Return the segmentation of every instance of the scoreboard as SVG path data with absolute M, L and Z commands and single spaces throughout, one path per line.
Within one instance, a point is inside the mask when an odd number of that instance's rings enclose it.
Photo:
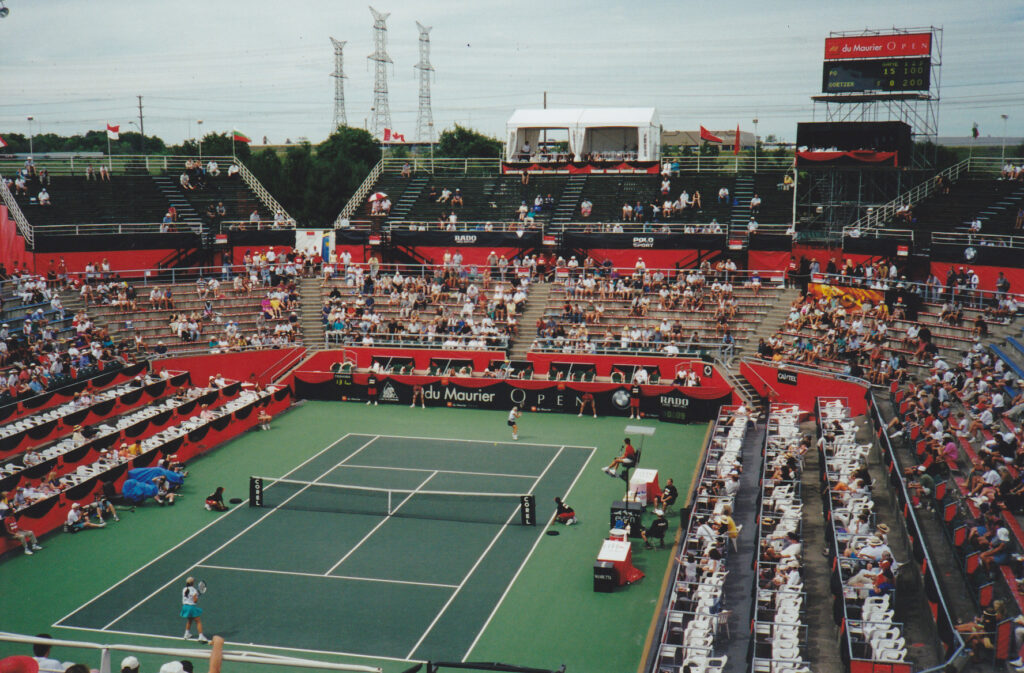
M 822 93 L 862 92 L 867 91 L 899 92 L 908 91 L 927 91 L 930 87 L 930 57 L 920 58 L 826 61 L 823 66 Z

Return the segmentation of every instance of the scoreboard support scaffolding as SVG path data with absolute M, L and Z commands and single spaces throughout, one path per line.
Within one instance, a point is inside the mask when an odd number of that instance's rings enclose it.
M 847 134 L 839 129 L 848 124 L 851 136 L 865 130 L 856 127 L 887 122 L 898 122 L 910 128 L 910 142 L 900 146 L 896 163 L 872 164 L 853 161 L 817 162 L 797 162 L 800 176 L 795 196 L 794 219 L 812 227 L 837 232 L 865 217 L 872 208 L 892 201 L 927 174 L 933 173 L 936 159 L 940 103 L 943 29 L 934 27 L 831 32 L 825 42 L 822 77 L 822 94 L 811 97 L 817 110 L 824 106 L 824 116 L 816 111 L 815 117 L 837 126 L 836 139 L 819 147 L 844 149 L 842 143 Z M 896 147 L 876 147 L 877 152 L 892 152 Z

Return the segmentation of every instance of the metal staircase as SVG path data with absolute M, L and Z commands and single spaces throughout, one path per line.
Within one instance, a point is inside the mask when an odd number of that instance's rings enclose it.
M 411 180 L 399 199 L 393 206 L 388 217 L 389 220 L 398 222 L 406 220 L 409 214 L 426 185 L 428 181 L 427 176 L 417 176 Z
M 754 180 L 750 174 L 738 174 L 735 183 L 730 224 L 729 238 L 747 240 L 747 226 L 750 217 L 749 210 L 749 203 L 754 193 Z
M 525 310 L 518 318 L 518 331 L 517 335 L 510 345 L 509 356 L 511 360 L 522 360 L 530 350 L 537 334 L 536 323 L 546 310 L 551 289 L 551 284 L 544 282 L 535 282 L 532 287 L 527 297 Z
M 299 323 L 303 345 L 308 349 L 323 349 L 325 345 L 325 331 L 322 319 L 322 305 L 320 293 L 321 280 L 315 277 L 311 278 L 305 277 L 299 280 L 299 289 L 302 300 L 299 309 Z
M 188 201 L 173 178 L 166 175 L 153 176 L 154 183 L 171 206 L 175 208 L 178 214 L 178 222 L 186 224 L 194 231 L 200 231 L 202 221 L 199 214 Z
M 563 225 L 570 222 L 574 219 L 577 207 L 587 182 L 587 175 L 571 175 L 566 183 L 551 219 L 551 223 L 557 225 Z

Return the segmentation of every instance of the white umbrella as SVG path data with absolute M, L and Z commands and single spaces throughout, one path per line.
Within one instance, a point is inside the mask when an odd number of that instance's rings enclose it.
M 369 202 L 374 202 L 385 199 L 388 196 L 382 192 L 374 192 L 368 199 Z

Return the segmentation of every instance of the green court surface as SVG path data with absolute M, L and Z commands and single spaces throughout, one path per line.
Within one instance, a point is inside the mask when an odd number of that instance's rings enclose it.
M 107 643 L 193 647 L 181 638 L 180 591 L 188 574 L 206 580 L 211 589 L 202 599 L 206 634 L 221 633 L 233 647 L 377 666 L 387 671 L 404 671 L 408 660 L 495 661 L 570 671 L 636 671 L 662 582 L 669 552 L 634 546 L 634 564 L 648 575 L 643 581 L 608 595 L 592 591 L 592 565 L 609 527 L 609 504 L 622 496 L 625 485 L 600 471 L 619 450 L 628 420 L 618 418 L 595 419 L 553 414 L 527 414 L 521 421 L 519 441 L 512 441 L 503 412 L 451 409 L 416 409 L 309 401 L 276 418 L 269 432 L 251 432 L 192 463 L 182 497 L 174 508 L 143 507 L 100 530 L 48 537 L 43 551 L 30 558 L 15 553 L 0 564 L 0 595 L 5 606 L 1 630 Z M 662 483 L 671 476 L 685 495 L 707 427 L 644 422 L 658 431 L 645 445 L 641 465 L 658 469 Z M 266 482 L 267 503 L 288 500 L 282 508 L 237 506 L 222 515 L 203 509 L 203 497 L 222 484 L 228 497 L 246 497 L 251 474 L 317 483 L 311 488 Z M 373 509 L 345 511 L 346 494 L 320 484 L 399 489 L 391 498 L 392 517 Z M 515 495 L 500 502 L 468 496 L 434 497 L 434 491 L 536 494 L 538 526 L 521 526 Z M 546 536 L 556 494 L 578 510 L 579 525 L 550 527 L 560 535 Z M 71 660 L 85 656 L 69 648 L 56 656 Z M 17 646 L 2 644 L 0 653 L 18 652 Z

